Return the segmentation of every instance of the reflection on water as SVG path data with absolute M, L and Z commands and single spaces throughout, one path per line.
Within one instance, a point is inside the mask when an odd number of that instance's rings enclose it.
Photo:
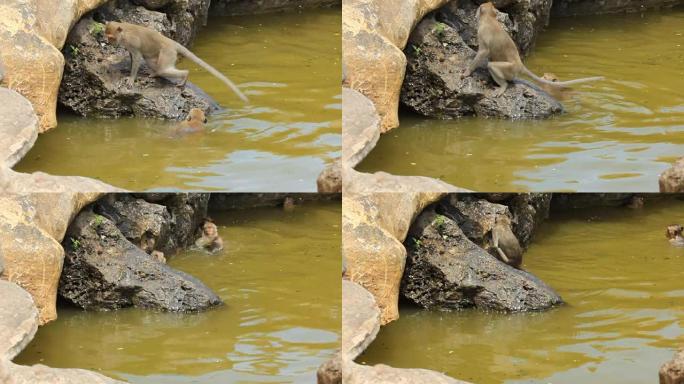
M 410 115 L 402 116 L 401 127 L 385 135 L 359 169 L 369 171 L 383 170 L 391 173 L 432 176 L 470 190 L 495 191 L 531 190 L 538 191 L 658 191 L 657 177 L 677 158 L 684 153 L 684 63 L 684 8 L 640 15 L 617 15 L 552 20 L 549 28 L 541 34 L 534 52 L 525 62 L 537 74 L 553 72 L 562 80 L 597 75 L 605 76 L 607 80 L 578 87 L 574 95 L 563 103 L 568 113 L 545 121 L 510 122 L 470 118 L 447 121 L 428 120 Z
M 306 12 L 233 18 L 229 17 L 211 18 L 207 27 L 202 29 L 191 50 L 235 81 L 248 96 L 251 103 L 246 106 L 223 84 L 206 71 L 186 60 L 179 66 L 191 69 L 190 80 L 206 91 L 227 109 L 209 117 L 208 132 L 174 139 L 170 137 L 175 123 L 142 119 L 96 120 L 60 115 L 58 128 L 40 137 L 36 145 L 15 169 L 26 172 L 41 171 L 61 175 L 79 175 L 97 178 L 119 187 L 135 191 L 148 190 L 315 191 L 316 178 L 326 164 L 340 156 L 341 102 L 340 36 L 341 18 L 339 9 L 325 9 Z
M 293 214 L 274 209 L 235 211 L 214 215 L 227 248 L 217 256 L 189 251 L 169 258 L 169 265 L 198 277 L 210 287 L 226 302 L 225 306 L 197 314 L 162 313 L 133 309 L 104 313 L 85 312 L 75 309 L 59 308 L 59 320 L 41 328 L 33 342 L 15 361 L 22 364 L 40 363 L 56 367 L 73 367 L 90 369 L 137 384 L 198 383 L 313 383 L 318 366 L 330 357 L 339 346 L 340 306 L 340 204 L 300 206 Z
M 558 215 L 546 223 L 525 255 L 524 267 L 555 288 L 568 304 L 548 312 L 507 315 L 470 310 L 449 313 L 424 311 L 407 307 L 401 309 L 401 319 L 383 328 L 379 337 L 359 360 L 369 363 L 383 363 L 400 367 L 419 367 L 445 372 L 454 377 L 480 384 L 507 383 L 571 384 L 642 383 L 657 382 L 657 371 L 684 342 L 684 308 L 681 304 L 684 288 L 679 272 L 684 266 L 684 249 L 672 247 L 664 237 L 665 226 L 684 220 L 684 202 L 674 200 L 656 203 L 648 202 L 645 210 L 612 209 L 580 211 Z

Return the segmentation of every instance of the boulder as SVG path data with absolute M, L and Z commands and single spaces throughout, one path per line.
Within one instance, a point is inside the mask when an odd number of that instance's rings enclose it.
M 550 193 L 522 193 L 520 194 L 515 194 L 511 199 L 504 202 L 508 207 L 512 215 L 513 226 L 512 230 L 524 248 L 528 247 L 538 229 L 549 216 L 552 194 Z
M 684 192 L 684 156 L 675 162 L 671 168 L 669 168 L 662 173 L 659 178 L 659 189 L 661 193 L 677 193 Z
M 444 119 L 474 115 L 482 117 L 513 119 L 529 119 L 548 118 L 563 111 L 562 105 L 550 95 L 534 84 L 521 80 L 511 84 L 503 95 L 495 96 L 498 86 L 494 81 L 486 68 L 480 68 L 467 78 L 461 77 L 475 56 L 477 49 L 477 23 L 474 16 L 478 6 L 471 1 L 458 2 L 454 2 L 443 8 L 433 17 L 425 18 L 412 33 L 405 51 L 408 63 L 401 94 L 401 102 L 414 111 L 425 116 Z M 525 16 L 534 13 L 523 11 L 515 22 L 506 14 L 500 14 L 500 18 L 512 36 L 519 35 L 519 40 L 524 40 L 527 47 L 531 47 L 535 36 L 534 27 L 525 23 Z M 548 8 L 545 13 L 541 11 L 544 22 L 548 19 Z M 550 8 L 550 0 L 538 3 Z M 514 27 L 521 28 L 522 32 L 515 33 Z M 537 20 L 533 16 L 530 24 Z
M 345 87 L 342 94 L 343 105 L 342 120 L 342 148 L 343 152 L 342 157 L 342 165 L 353 168 L 361 162 L 370 152 L 376 145 L 380 136 L 380 119 L 372 102 L 359 92 Z
M 183 312 L 204 310 L 222 303 L 219 297 L 198 280 L 182 272 L 174 270 L 152 258 L 139 248 L 127 240 L 118 228 L 108 219 L 89 210 L 84 210 L 78 215 L 69 228 L 63 244 L 65 251 L 64 269 L 60 279 L 59 292 L 61 296 L 78 306 L 90 310 L 112 310 L 131 306 L 154 309 Z
M 659 375 L 659 384 L 684 384 L 684 349 L 680 349 L 674 356 L 672 360 L 666 363 L 660 368 Z
M 18 93 L 12 90 L 4 88 L 0 88 L 0 166 L 4 165 L 8 167 L 12 167 L 20 161 L 27 152 L 31 149 L 37 138 L 39 127 L 38 119 L 30 102 Z
M 379 114 L 381 131 L 385 132 L 399 125 L 398 115 L 399 95 L 406 68 L 406 59 L 402 50 L 405 46 L 410 32 L 424 15 L 448 2 L 448 0 L 411 0 L 396 2 L 381 0 L 344 0 L 342 10 L 342 34 L 343 66 L 345 70 L 345 85 L 358 91 L 368 97 L 374 104 Z
M 563 17 L 585 15 L 591 15 L 617 13 L 628 13 L 643 12 L 650 9 L 657 9 L 670 8 L 680 4 L 684 4 L 683 0 L 605 0 L 601 1 L 589 0 L 554 0 L 551 13 L 553 17 Z
M 223 15 L 229 15 L 233 16 L 242 15 L 249 15 L 275 12 L 290 11 L 297 11 L 309 8 L 318 8 L 339 6 L 342 0 L 248 0 L 213 0 L 211 3 L 212 9 L 212 13 Z
M 373 295 L 381 311 L 381 323 L 385 324 L 398 318 L 399 287 L 404 270 L 406 251 L 402 243 L 414 217 L 427 206 L 441 197 L 441 193 L 424 193 L 409 192 L 405 193 L 380 193 L 358 194 L 345 193 L 343 197 L 342 242 L 343 258 L 346 264 L 345 276 L 362 286 Z
M 33 338 L 37 330 L 39 321 L 38 311 L 30 294 L 14 283 L 0 280 L 0 361 L 5 360 L 12 360 L 26 347 Z
M 317 384 L 342 384 L 342 362 L 338 353 L 336 356 L 321 365 L 317 371 Z
M 17 284 L 30 293 L 38 309 L 40 325 L 57 318 L 56 305 L 57 289 L 63 261 L 64 252 L 60 244 L 68 225 L 74 216 L 85 206 L 99 197 L 100 193 L 62 193 L 8 194 L 0 198 L 0 251 L 5 263 L 1 278 Z
M 342 166 L 340 160 L 338 160 L 327 166 L 317 178 L 317 193 L 342 193 Z
M 40 193 L 75 193 L 83 191 L 104 193 L 109 192 L 122 192 L 125 191 L 97 180 L 78 176 L 57 176 L 48 174 L 43 172 L 25 173 L 16 172 L 7 167 L 0 165 L 0 190 L 13 194 Z
M 44 365 L 24 366 L 9 363 L 7 367 L 10 379 L 9 384 L 125 384 L 124 382 L 112 379 L 97 373 L 81 369 L 63 369 L 51 368 Z
M 416 220 L 405 243 L 408 256 L 401 289 L 403 296 L 420 306 L 428 309 L 455 310 L 475 307 L 482 310 L 517 311 L 526 311 L 547 309 L 563 303 L 560 296 L 540 280 L 531 274 L 511 267 L 500 261 L 472 242 L 452 219 L 436 214 L 433 210 L 426 210 Z
M 438 372 L 422 369 L 402 369 L 390 367 L 386 365 L 366 366 L 353 363 L 345 365 L 343 380 L 345 384 L 468 384 L 466 382 L 454 379 Z
M 104 43 L 103 25 L 95 21 L 91 15 L 80 20 L 70 33 L 63 53 L 66 60 L 64 75 L 60 88 L 59 103 L 80 115 L 99 118 L 118 118 L 124 116 L 130 116 L 181 120 L 186 117 L 191 108 L 200 108 L 208 114 L 218 109 L 216 102 L 198 88 L 189 83 L 184 88 L 180 88 L 172 81 L 159 77 L 150 77 L 150 71 L 146 64 L 142 65 L 135 84 L 131 86 L 126 81 L 130 73 L 131 62 L 129 53 L 123 48 Z
M 353 282 L 346 280 L 342 280 L 342 346 L 341 355 L 343 360 L 354 360 L 365 350 L 376 337 L 380 329 L 381 312 L 373 296 L 365 289 L 361 286 Z
M 350 168 L 342 168 L 343 180 L 343 192 L 356 194 L 379 193 L 406 192 L 424 191 L 444 193 L 449 192 L 468 192 L 468 190 L 452 185 L 437 179 L 421 176 L 404 176 L 394 175 L 384 172 L 367 173 L 359 172 Z

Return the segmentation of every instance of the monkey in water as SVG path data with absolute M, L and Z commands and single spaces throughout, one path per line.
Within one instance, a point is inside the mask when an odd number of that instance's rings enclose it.
M 206 218 L 202 226 L 202 233 L 200 238 L 196 240 L 195 244 L 198 248 L 203 249 L 211 253 L 220 252 L 223 248 L 223 239 L 219 236 L 217 227 L 211 219 Z
M 488 60 L 487 67 L 491 75 L 499 87 L 494 96 L 499 97 L 507 90 L 508 82 L 519 78 L 521 74 L 527 75 L 538 83 L 556 87 L 565 87 L 575 84 L 593 81 L 602 80 L 604 77 L 592 77 L 560 82 L 547 80 L 539 77 L 526 68 L 521 59 L 515 43 L 497 19 L 496 9 L 490 1 L 481 5 L 477 10 L 478 26 L 478 51 L 474 59 L 462 77 L 469 77 L 475 69 L 481 66 Z
M 249 102 L 247 97 L 239 90 L 235 84 L 217 70 L 199 58 L 186 48 L 175 41 L 166 37 L 160 33 L 149 28 L 133 24 L 116 22 L 111 21 L 106 24 L 105 31 L 105 37 L 109 43 L 124 47 L 129 51 L 131 58 L 131 74 L 128 82 L 133 85 L 137 77 L 138 71 L 143 59 L 152 70 L 154 76 L 176 79 L 181 79 L 179 86 L 184 87 L 188 79 L 189 71 L 177 69 L 175 66 L 179 53 L 199 65 L 222 81 L 245 102 Z
M 175 131 L 175 135 L 179 136 L 180 135 L 200 132 L 204 132 L 204 124 L 207 123 L 207 119 L 203 110 L 196 108 L 192 108 L 189 113 L 185 120 L 179 123 Z
M 684 237 L 682 237 L 682 233 L 684 229 L 681 225 L 669 225 L 666 230 L 666 236 L 671 244 L 672 245 L 678 247 L 684 247 Z
M 636 196 L 632 196 L 628 203 L 625 206 L 631 209 L 642 209 L 644 206 L 644 197 L 634 195 Z
M 151 257 L 161 263 L 166 263 L 166 259 L 163 252 L 156 250 L 155 250 L 150 253 L 150 255 Z
M 516 236 L 512 231 L 510 225 L 510 221 L 498 215 L 495 220 L 495 224 L 491 231 L 492 246 L 501 261 L 515 268 L 519 268 L 522 263 L 522 259 L 523 251 Z

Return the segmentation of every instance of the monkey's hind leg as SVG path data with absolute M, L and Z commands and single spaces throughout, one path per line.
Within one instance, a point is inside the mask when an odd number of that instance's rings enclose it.
M 176 85 L 182 88 L 185 87 L 189 74 L 189 70 L 180 70 L 175 67 L 177 56 L 175 49 L 165 49 L 160 52 L 156 67 L 155 76 L 163 77 L 169 79 L 182 79 L 180 84 Z
M 500 247 L 499 244 L 499 237 L 498 232 L 495 227 L 492 231 L 492 244 L 503 261 L 507 264 L 509 264 L 509 259 L 507 256 Z
M 514 67 L 513 63 L 507 62 L 488 62 L 488 68 L 490 73 L 495 81 L 499 86 L 498 90 L 494 93 L 494 97 L 498 97 L 502 95 L 506 90 L 508 86 L 508 79 L 512 80 L 514 76 L 512 76 Z

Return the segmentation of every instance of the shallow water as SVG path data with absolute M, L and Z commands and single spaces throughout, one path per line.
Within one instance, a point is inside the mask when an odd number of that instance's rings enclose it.
M 399 367 L 426 368 L 444 372 L 456 378 L 480 384 L 497 383 L 637 384 L 657 382 L 658 370 L 684 342 L 684 283 L 680 277 L 684 264 L 684 248 L 673 248 L 664 237 L 665 226 L 684 220 L 684 202 L 674 200 L 656 203 L 646 202 L 646 209 L 635 211 L 627 209 L 597 209 L 558 214 L 546 223 L 525 255 L 523 268 L 533 273 L 557 290 L 568 304 L 546 312 L 518 314 L 485 313 L 475 310 L 456 312 L 422 311 L 412 307 L 402 306 L 399 320 L 383 328 L 378 338 L 358 361 L 387 364 Z
M 15 361 L 22 364 L 40 363 L 55 367 L 72 367 L 92 369 L 113 377 L 140 384 L 231 383 L 296 383 L 307 384 L 315 382 L 315 370 L 339 348 L 341 288 L 339 282 L 340 270 L 340 204 L 329 203 L 298 207 L 292 214 L 276 209 L 254 209 L 213 215 L 227 246 L 221 254 L 211 256 L 196 252 L 185 252 L 169 259 L 169 265 L 196 276 L 221 296 L 227 305 L 199 314 L 174 314 L 132 309 L 102 313 L 60 307 L 58 320 L 41 328 L 32 343 Z
M 341 104 L 341 80 L 340 47 L 341 15 L 338 8 L 295 13 L 241 17 L 218 17 L 210 19 L 207 27 L 203 28 L 191 50 L 237 83 L 250 99 L 251 104 L 245 105 L 224 85 L 207 72 L 185 59 L 179 67 L 191 68 L 190 80 L 215 98 L 226 110 L 209 117 L 208 132 L 174 139 L 169 137 L 175 126 L 174 122 L 129 118 L 114 120 L 85 119 L 63 114 L 59 116 L 59 127 L 41 136 L 35 146 L 15 169 L 25 172 L 42 171 L 54 174 L 89 176 L 129 190 L 211 190 L 234 191 L 315 191 L 317 177 L 326 164 L 340 156 Z
M 608 80 L 582 85 L 564 104 L 568 113 L 548 120 L 517 122 L 468 118 L 447 121 L 431 120 L 407 114 L 401 117 L 401 126 L 382 137 L 378 145 L 358 169 L 368 171 L 385 171 L 396 174 L 432 176 L 464 188 L 481 191 L 657 191 L 659 174 L 684 153 L 684 23 L 684 8 L 640 15 L 616 15 L 552 20 L 549 28 L 541 34 L 534 52 L 525 62 L 537 75 L 552 71 L 562 80 L 591 76 L 605 76 Z

